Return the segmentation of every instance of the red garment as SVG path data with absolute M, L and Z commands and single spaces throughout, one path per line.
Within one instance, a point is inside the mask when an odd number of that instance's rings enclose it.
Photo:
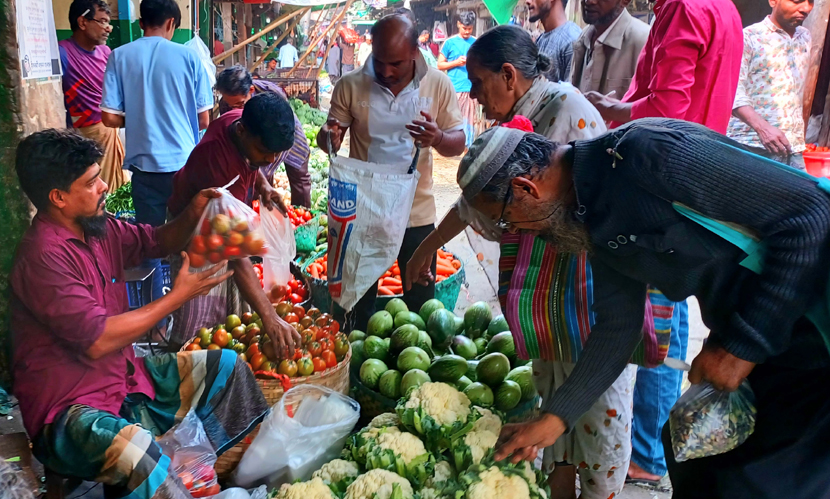
M 437 58 L 439 54 L 439 45 L 433 42 L 430 42 L 429 47 L 431 51 L 433 54 L 433 56 Z
M 631 120 L 647 117 L 677 118 L 701 124 L 725 135 L 731 114 L 739 77 L 743 46 L 743 37 L 741 19 L 732 0 L 657 0 L 654 7 L 655 21 L 639 59 L 631 87 L 624 97 L 622 102 L 633 102 Z M 612 122 L 609 127 L 613 128 L 621 124 Z
M 161 258 L 153 227 L 146 225 L 132 225 L 108 218 L 106 237 L 81 241 L 69 230 L 44 214 L 37 214 L 19 245 L 11 274 L 11 327 L 14 350 L 13 358 L 14 392 L 19 401 L 26 431 L 33 437 L 61 411 L 73 404 L 83 404 L 117 415 L 127 393 L 142 393 L 153 399 L 155 394 L 142 361 L 137 362 L 132 346 L 94 360 L 84 354 L 103 333 L 107 318 L 127 312 L 129 308 L 123 269 L 137 266 L 144 258 Z
M 502 127 L 511 128 L 531 133 L 535 132 L 534 131 L 532 123 L 529 119 L 521 115 L 516 115 L 511 121 L 501 124 Z
M 235 109 L 227 112 L 211 123 L 202 139 L 193 150 L 184 166 L 173 176 L 173 191 L 168 203 L 168 208 L 173 217 L 184 211 L 194 196 L 204 189 L 225 186 L 239 174 L 239 179 L 228 189 L 234 197 L 250 205 L 253 195 L 258 169 L 250 167 L 248 162 L 238 150 L 231 139 L 230 126 L 241 117 L 243 109 Z

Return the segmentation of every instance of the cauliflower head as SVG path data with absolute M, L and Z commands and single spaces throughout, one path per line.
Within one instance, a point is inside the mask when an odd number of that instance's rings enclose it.
M 414 494 L 409 481 L 395 473 L 390 471 L 379 469 L 373 469 L 364 474 L 359 476 L 347 489 L 344 499 L 412 499 Z
M 292 484 L 283 484 L 280 488 L 275 497 L 277 499 L 337 499 L 329 487 L 325 484 L 321 478 L 317 477 L 309 481 Z
M 325 483 L 330 484 L 342 481 L 349 478 L 356 478 L 360 473 L 357 463 L 340 459 L 335 459 L 324 465 L 318 470 L 313 473 L 312 478 L 321 478 Z
M 432 475 L 434 459 L 424 446 L 423 442 L 415 435 L 394 429 L 397 431 L 385 431 L 378 434 L 366 455 L 366 469 L 383 469 L 394 472 L 410 481 L 414 486 L 419 487 Z
M 377 416 L 368 424 L 367 428 L 376 428 L 394 426 L 398 426 L 400 423 L 400 419 L 396 413 L 384 413 Z
M 450 448 L 452 441 L 461 437 L 473 428 L 473 423 L 482 416 L 479 411 L 473 411 L 468 397 L 449 384 L 427 382 L 411 391 L 407 398 L 401 400 L 397 407 L 397 412 L 403 425 L 412 432 L 423 436 L 428 449 L 436 453 Z
M 446 482 L 451 479 L 455 478 L 455 473 L 453 469 L 451 464 L 447 461 L 440 461 L 435 464 L 433 476 L 430 480 L 429 486 L 440 484 Z
M 386 433 L 395 434 L 400 434 L 401 432 L 399 428 L 395 426 L 383 426 L 381 427 L 367 427 L 356 434 L 352 435 L 347 442 L 344 452 L 350 454 L 351 458 L 361 465 L 365 465 L 367 453 L 376 445 L 379 436 Z
M 497 466 L 491 466 L 478 474 L 478 480 L 468 486 L 466 495 L 467 499 L 530 499 L 530 492 L 528 484 L 521 476 L 515 475 L 506 475 Z
M 499 435 L 502 427 L 502 422 L 501 418 L 490 410 L 482 407 L 475 406 L 474 408 L 481 416 L 475 423 L 473 427 L 473 431 L 488 431 L 496 435 Z

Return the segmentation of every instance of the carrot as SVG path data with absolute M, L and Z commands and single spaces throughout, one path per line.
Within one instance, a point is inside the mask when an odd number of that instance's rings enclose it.
M 392 276 L 392 272 L 390 271 L 386 271 L 382 276 L 383 278 L 390 277 Z
M 389 290 L 396 295 L 399 295 L 403 293 L 403 287 L 401 286 L 386 286 L 388 287 L 384 287 Z
M 401 279 L 398 279 L 390 277 L 387 277 L 382 279 L 382 285 L 387 286 L 402 286 Z
M 447 252 L 442 249 L 438 248 L 437 253 L 439 256 L 440 257 L 446 258 L 448 254 Z
M 447 277 L 442 275 L 438 275 L 436 279 L 436 282 L 441 282 L 447 278 Z
M 451 265 L 449 265 L 439 261 L 436 267 L 439 272 L 443 271 L 448 273 L 451 274 L 455 273 L 457 269 L 456 269 Z
M 315 278 L 315 279 L 319 279 L 319 273 L 315 263 L 309 266 L 309 268 L 311 276 Z
M 461 268 L 461 264 L 459 260 L 454 259 L 453 261 L 452 259 L 451 266 L 456 269 L 458 269 L 457 270 Z
M 379 286 L 378 289 L 378 295 L 394 296 L 393 295 L 395 294 L 391 290 L 383 286 Z

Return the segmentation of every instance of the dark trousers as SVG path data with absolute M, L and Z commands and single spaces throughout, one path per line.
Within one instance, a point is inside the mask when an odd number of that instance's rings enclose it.
M 285 170 L 289 181 L 291 196 L 291 203 L 296 206 L 311 207 L 311 177 L 308 170 L 308 160 L 299 168 L 295 168 L 286 164 Z
M 376 312 L 377 283 L 375 283 L 358 302 L 351 313 L 347 314 L 345 318 L 341 316 L 338 320 L 346 320 L 346 325 L 351 327 L 345 330 L 357 329 L 365 332 L 370 317 Z M 434 223 L 426 226 L 408 228 L 405 233 L 401 247 L 397 258 L 402 278 L 406 273 L 406 265 L 420 244 L 435 228 Z M 418 312 L 424 303 L 435 296 L 435 283 L 431 282 L 426 287 L 414 283 L 411 291 L 404 290 L 403 299 L 411 311 Z M 434 254 L 431 265 L 432 272 L 435 276 L 436 269 L 437 255 Z
M 132 195 L 136 216 L 136 222 L 157 227 L 166 223 L 167 202 L 172 193 L 174 172 L 170 173 L 150 173 L 141 171 L 134 167 L 130 167 L 132 174 Z M 163 296 L 163 285 L 160 259 L 149 259 L 142 262 L 142 267 L 154 268 L 152 291 L 152 299 L 155 300 Z
M 830 368 L 805 370 L 761 364 L 747 377 L 756 397 L 757 416 L 755 430 L 745 443 L 732 451 L 720 455 L 677 463 L 673 457 L 668 422 L 663 429 L 663 444 L 675 499 L 830 499 Z

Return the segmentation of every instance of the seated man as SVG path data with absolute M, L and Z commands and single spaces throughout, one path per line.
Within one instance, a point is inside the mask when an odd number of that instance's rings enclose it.
M 26 137 L 17 147 L 16 170 L 22 188 L 38 211 L 20 244 L 10 277 L 12 319 L 14 388 L 33 447 L 33 453 L 44 466 L 61 474 L 106 483 L 118 497 L 190 498 L 176 474 L 169 470 L 170 459 L 164 456 L 153 438 L 167 431 L 192 408 L 205 423 L 205 429 L 218 454 L 240 440 L 266 412 L 267 405 L 248 368 L 233 351 L 202 351 L 137 358 L 131 344 L 143 336 L 152 326 L 192 298 L 207 292 L 233 274 L 218 274 L 219 264 L 200 272 L 191 272 L 186 259 L 170 293 L 142 308 L 129 312 L 123 268 L 135 266 L 144 258 L 157 258 L 183 249 L 210 198 L 220 195 L 214 190 L 201 191 L 174 221 L 159 227 L 127 224 L 107 216 L 104 210 L 107 187 L 97 161 L 104 153 L 97 143 L 72 131 L 46 130 Z
M 825 297 L 830 256 L 830 196 L 810 177 L 742 149 L 738 143 L 695 123 L 660 118 L 638 120 L 597 138 L 559 146 L 538 135 L 496 128 L 483 133 L 461 162 L 458 175 L 465 199 L 482 214 L 510 232 L 533 231 L 557 245 L 580 246 L 589 252 L 593 274 L 595 325 L 572 374 L 543 407 L 538 420 L 504 427 L 495 458 L 534 459 L 537 449 L 552 445 L 623 371 L 642 335 L 644 300 L 648 283 L 658 288 L 673 302 L 697 296 L 704 323 L 712 329 L 708 341 L 692 364 L 688 379 L 693 383 L 709 382 L 716 390 L 735 391 L 746 379 L 754 393 L 757 413 L 754 431 L 742 445 L 722 454 L 675 463 L 666 425 L 662 433 L 675 498 L 826 498 L 830 453 L 825 449 L 830 433 L 830 356 L 820 331 L 804 314 Z M 742 266 L 748 254 L 710 229 L 713 220 L 739 225 L 742 231 L 758 236 L 764 250 L 761 268 Z
M 246 102 L 254 95 L 262 93 L 272 93 L 287 99 L 285 92 L 280 86 L 275 83 L 263 80 L 254 80 L 250 73 L 242 66 L 237 65 L 226 69 L 218 74 L 215 88 L 222 96 L 219 105 L 220 114 L 224 114 L 232 109 L 242 109 Z M 310 151 L 303 126 L 299 119 L 294 115 L 294 144 L 284 157 L 285 168 L 291 190 L 291 203 L 300 206 L 311 207 L 311 177 L 308 171 L 308 166 Z M 265 177 L 272 185 L 274 173 L 279 165 L 279 161 L 261 169 Z
M 227 185 L 238 177 L 228 189 L 235 197 L 250 206 L 255 198 L 261 198 L 262 209 L 284 208 L 282 199 L 266 179 L 261 169 L 283 160 L 294 143 L 294 114 L 286 100 L 271 93 L 262 93 L 248 100 L 243 109 L 234 109 L 224 114 L 210 125 L 204 137 L 191 154 L 186 164 L 174 177 L 173 193 L 168 202 L 169 216 L 180 216 L 203 189 Z M 274 341 L 276 346 L 293 349 L 301 338 L 296 330 L 278 316 L 262 288 L 249 258 L 242 258 L 229 263 L 235 274 L 233 280 L 212 290 L 209 295 L 197 297 L 186 304 L 175 313 L 170 338 L 171 344 L 180 344 L 193 337 L 200 327 L 210 327 L 222 321 L 229 311 L 238 312 L 235 304 L 245 302 L 259 314 L 263 324 L 262 331 Z M 179 258 L 172 258 L 171 263 L 175 268 L 180 262 Z

